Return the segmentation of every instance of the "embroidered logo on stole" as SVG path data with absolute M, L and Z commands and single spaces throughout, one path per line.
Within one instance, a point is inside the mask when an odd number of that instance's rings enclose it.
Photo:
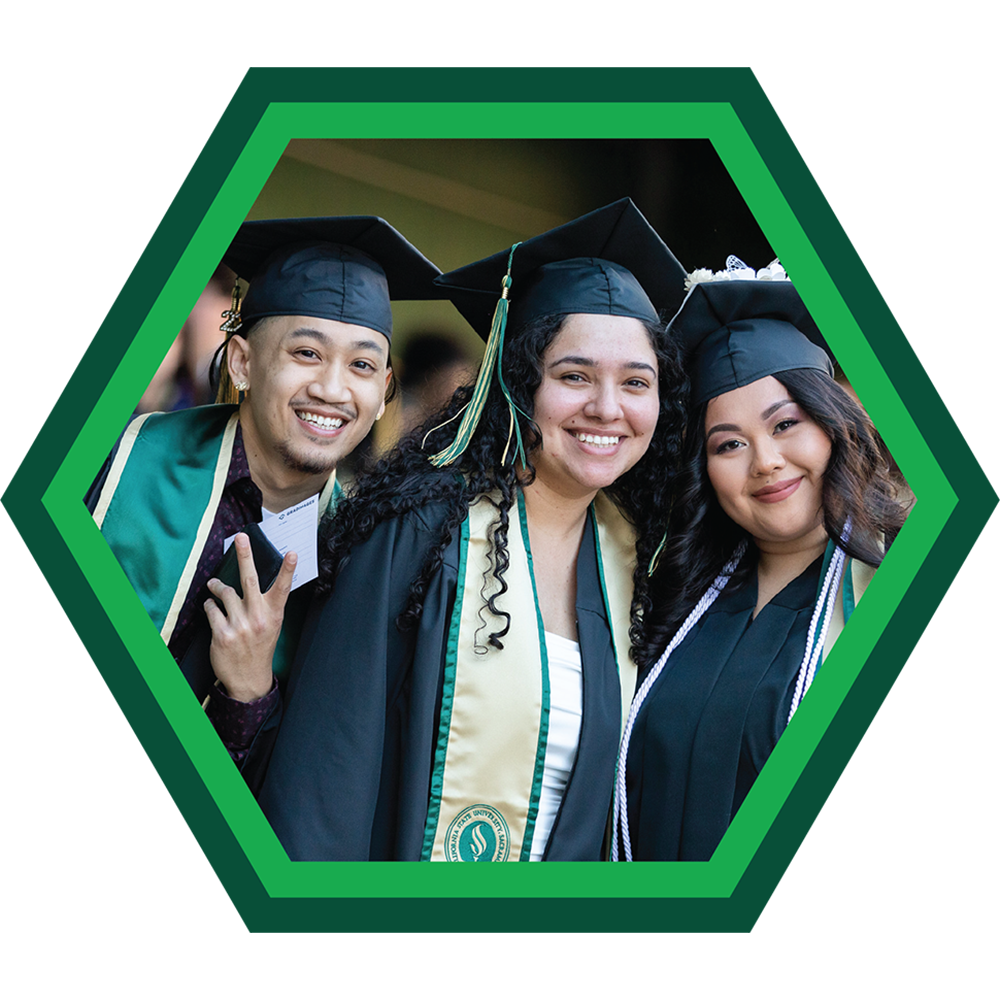
M 445 839 L 445 856 L 447 861 L 485 862 L 508 861 L 510 847 L 510 831 L 502 815 L 490 805 L 476 804 L 465 809 L 449 824 Z

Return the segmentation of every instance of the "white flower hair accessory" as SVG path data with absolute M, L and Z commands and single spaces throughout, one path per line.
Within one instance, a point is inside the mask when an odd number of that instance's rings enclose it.
M 685 280 L 685 291 L 689 290 L 697 284 L 717 281 L 746 280 L 778 280 L 785 281 L 790 280 L 778 259 L 774 260 L 764 268 L 756 271 L 734 255 L 728 255 L 726 262 L 726 270 L 715 272 L 707 268 L 700 268 L 688 274 Z

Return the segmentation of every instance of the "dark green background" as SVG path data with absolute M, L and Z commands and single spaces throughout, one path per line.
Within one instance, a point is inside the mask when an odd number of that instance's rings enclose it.
M 514 71 L 17 70 L 3 72 L 3 338 L 8 464 L 4 523 L 7 554 L 4 761 L 2 825 L 3 930 L 606 930 L 995 930 L 998 659 L 992 636 L 997 453 L 995 420 L 986 407 L 997 358 L 997 74 L 991 71 L 769 70 Z M 269 101 L 466 100 L 731 101 L 959 497 L 958 507 L 734 895 L 728 900 L 492 900 L 474 904 L 445 900 L 269 900 L 40 503 L 40 497 Z

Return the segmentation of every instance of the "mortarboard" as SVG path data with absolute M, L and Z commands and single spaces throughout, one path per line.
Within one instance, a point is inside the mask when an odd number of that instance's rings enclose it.
M 730 258 L 728 270 L 693 285 L 666 331 L 681 347 L 692 383 L 692 405 L 697 405 L 724 393 L 781 372 L 800 368 L 815 369 L 834 375 L 829 348 L 794 287 L 776 262 L 757 274 L 735 258 Z
M 487 344 L 478 380 L 453 444 L 430 459 L 436 465 L 448 464 L 461 455 L 474 432 L 486 398 L 494 369 L 501 371 L 504 336 L 513 336 L 530 322 L 541 317 L 579 313 L 631 317 L 655 323 L 660 313 L 672 315 L 682 300 L 686 272 L 631 199 L 625 198 L 479 261 L 441 275 L 434 281 Z M 519 455 L 523 456 L 514 403 L 500 377 L 500 383 L 511 413 L 511 432 L 517 434 Z
M 577 219 L 479 261 L 441 275 L 435 281 L 482 338 L 486 340 L 503 283 L 509 290 L 508 331 L 512 333 L 540 316 L 585 313 L 629 316 L 654 322 L 659 314 L 672 315 L 681 303 L 686 272 L 630 198 L 624 198 Z
M 250 285 L 239 311 L 241 323 L 274 315 L 301 315 L 334 320 L 371 328 L 391 340 L 392 322 L 390 299 L 424 299 L 440 297 L 432 282 L 441 272 L 384 219 L 371 216 L 331 217 L 249 221 L 241 225 L 223 261 Z

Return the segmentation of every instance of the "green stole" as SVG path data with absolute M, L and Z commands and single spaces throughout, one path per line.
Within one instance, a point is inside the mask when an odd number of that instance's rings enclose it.
M 543 624 L 538 606 L 523 496 L 517 493 L 517 519 L 508 534 L 509 566 L 503 575 L 508 589 L 498 600 L 511 619 L 501 650 L 485 645 L 490 630 L 484 600 L 499 591 L 493 574 L 492 529 L 498 510 L 487 496 L 475 501 L 461 527 L 457 592 L 448 632 L 440 722 L 422 860 L 529 860 L 540 794 L 549 714 L 548 666 Z M 626 716 L 635 686 L 636 668 L 628 656 L 632 574 L 635 563 L 635 533 L 612 502 L 600 493 L 593 503 L 585 530 L 594 530 L 601 586 L 621 683 L 622 719 Z
M 230 405 L 212 405 L 168 413 L 143 414 L 131 422 L 123 435 L 94 512 L 94 518 L 165 643 L 169 643 L 213 523 L 227 479 L 238 422 L 238 407 Z M 332 475 L 321 495 L 319 509 L 325 512 L 339 490 Z

